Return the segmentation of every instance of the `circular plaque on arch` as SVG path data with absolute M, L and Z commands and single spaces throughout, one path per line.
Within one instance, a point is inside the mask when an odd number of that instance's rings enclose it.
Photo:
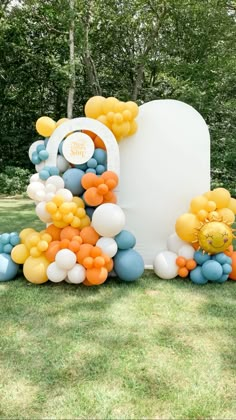
M 64 140 L 62 149 L 65 159 L 69 162 L 73 164 L 82 164 L 88 161 L 93 155 L 95 147 L 93 142 L 91 138 L 87 134 L 80 132 L 75 132 L 71 134 Z

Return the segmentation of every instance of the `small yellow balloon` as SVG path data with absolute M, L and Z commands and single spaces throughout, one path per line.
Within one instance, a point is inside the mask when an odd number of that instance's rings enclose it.
M 206 209 L 208 212 L 211 212 L 216 210 L 216 203 L 214 201 L 210 200 L 207 202 Z
M 19 235 L 20 238 L 22 243 L 24 243 L 27 236 L 32 233 L 37 232 L 34 229 L 30 228 L 26 228 L 22 230 Z
M 189 213 L 185 213 L 178 218 L 176 222 L 175 229 L 178 236 L 183 240 L 187 242 L 192 242 L 197 239 L 196 238 L 197 228 L 198 230 L 201 224 L 201 223 L 195 214 Z
M 51 118 L 47 116 L 43 116 L 39 118 L 36 123 L 36 129 L 38 133 L 44 137 L 50 137 L 55 129 L 56 127 L 56 122 Z
M 102 107 L 103 103 L 105 100 L 105 98 L 101 96 L 94 96 L 88 100 L 85 106 L 85 113 L 86 117 L 93 118 L 95 119 L 101 115 L 103 111 L 102 112 Z
M 106 115 L 111 112 L 114 112 L 115 110 L 116 105 L 119 103 L 118 99 L 114 97 L 109 97 L 104 100 L 102 104 L 102 110 L 101 114 L 106 114 Z
M 212 199 L 216 204 L 217 209 L 228 207 L 229 202 L 231 197 L 229 191 L 224 188 L 217 188 L 212 191 Z
M 131 120 L 133 121 L 130 121 L 130 129 L 128 133 L 128 136 L 130 136 L 136 133 L 138 126 L 136 121 L 135 120 Z
M 67 121 L 69 121 L 69 119 L 67 118 L 63 118 L 59 119 L 56 123 L 56 128 L 62 124 Z
M 205 221 L 203 220 L 207 219 L 208 215 L 208 212 L 205 210 L 203 209 L 201 210 L 197 213 L 197 215 L 198 219 L 202 221 Z
M 84 208 L 85 206 L 84 201 L 79 197 L 73 197 L 72 202 L 77 203 L 75 204 L 79 207 L 83 207 Z
M 134 102 L 133 101 L 129 101 L 125 103 L 125 108 L 131 112 L 133 117 L 133 118 L 137 117 L 138 113 L 139 113 L 139 109 L 138 105 Z
M 48 279 L 47 273 L 47 269 L 50 263 L 44 256 L 37 257 L 37 258 L 31 256 L 30 255 L 25 262 L 23 267 L 23 271 L 24 275 L 29 282 L 36 284 L 40 284 L 44 283 L 49 280 Z
M 80 229 L 83 229 L 85 227 L 90 226 L 91 222 L 89 217 L 87 214 L 86 216 L 80 219 Z
M 18 264 L 24 264 L 26 260 L 29 256 L 30 255 L 29 251 L 24 244 L 18 244 L 12 249 L 11 253 L 11 257 L 14 262 Z

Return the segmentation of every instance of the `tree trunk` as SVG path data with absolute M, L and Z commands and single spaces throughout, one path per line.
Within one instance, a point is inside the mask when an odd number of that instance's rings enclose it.
M 70 56 L 69 60 L 70 66 L 70 75 L 69 73 L 70 82 L 68 94 L 67 107 L 67 117 L 69 118 L 73 118 L 74 97 L 75 93 L 76 82 L 75 79 L 75 43 L 74 39 L 75 25 L 74 16 L 75 8 L 75 4 L 74 0 L 69 0 L 69 2 L 71 17 L 69 31 L 69 48 Z

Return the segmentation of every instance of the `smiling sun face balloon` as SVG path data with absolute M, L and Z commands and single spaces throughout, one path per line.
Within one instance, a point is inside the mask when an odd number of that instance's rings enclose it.
M 198 231 L 198 238 L 199 246 L 205 251 L 210 254 L 214 254 L 225 251 L 231 244 L 233 239 L 233 235 L 232 228 L 223 222 L 213 221 L 204 224 Z

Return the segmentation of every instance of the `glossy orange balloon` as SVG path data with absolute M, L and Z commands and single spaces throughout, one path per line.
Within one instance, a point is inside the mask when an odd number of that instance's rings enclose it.
M 61 240 L 66 239 L 68 239 L 70 241 L 72 240 L 74 236 L 79 236 L 80 234 L 80 232 L 78 228 L 75 228 L 71 226 L 67 226 L 61 230 L 60 237 Z
M 83 241 L 83 243 L 88 244 L 95 245 L 98 240 L 100 236 L 99 235 L 92 226 L 87 226 L 81 230 L 80 235 Z
M 51 235 L 53 241 L 57 241 L 61 239 L 60 238 L 61 228 L 57 227 L 53 224 L 50 225 L 46 228 L 46 232 Z
M 100 268 L 94 268 L 88 269 L 86 273 L 86 277 L 89 282 L 90 283 L 94 285 L 99 285 L 105 282 L 107 278 L 108 274 L 108 272 L 106 268 L 102 267 Z
M 50 262 L 54 262 L 57 252 L 61 249 L 60 246 L 60 241 L 52 241 L 49 245 L 47 251 L 46 249 L 45 255 L 46 259 Z
M 234 251 L 230 256 L 230 257 L 232 260 L 232 270 L 230 274 L 229 273 L 229 278 L 232 280 L 236 280 L 236 251 Z

